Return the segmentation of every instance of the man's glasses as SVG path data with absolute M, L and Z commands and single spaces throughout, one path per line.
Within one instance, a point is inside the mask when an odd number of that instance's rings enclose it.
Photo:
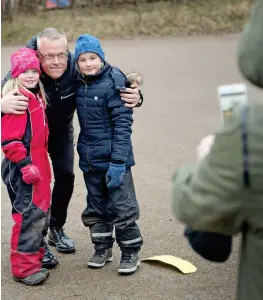
M 48 62 L 54 61 L 55 57 L 56 58 L 60 61 L 63 61 L 67 59 L 69 54 L 69 53 L 68 49 L 67 52 L 61 53 L 55 55 L 51 54 L 43 55 L 38 51 L 37 52 L 40 58 L 45 59 L 43 60 L 50 61 Z

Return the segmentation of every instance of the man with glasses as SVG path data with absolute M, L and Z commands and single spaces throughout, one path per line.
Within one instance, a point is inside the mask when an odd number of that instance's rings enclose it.
M 52 192 L 51 215 L 49 227 L 48 244 L 55 246 L 60 253 L 71 253 L 75 252 L 75 247 L 74 243 L 65 233 L 63 227 L 66 221 L 68 205 L 73 192 L 74 182 L 74 141 L 73 118 L 76 105 L 75 100 L 75 88 L 76 70 L 73 55 L 69 52 L 66 37 L 63 33 L 54 28 L 47 28 L 31 40 L 27 45 L 27 47 L 37 50 L 42 68 L 41 80 L 44 86 L 47 95 L 48 105 L 46 111 L 50 132 L 48 149 L 52 163 L 54 176 L 54 187 Z M 2 97 L 1 104 L 1 113 L 22 114 L 27 109 L 28 99 L 18 93 L 18 91 L 14 91 Z M 131 107 L 139 107 L 142 103 L 142 96 L 137 86 L 125 89 L 121 95 L 126 106 Z M 59 263 L 46 244 L 45 255 L 42 262 L 43 267 L 48 268 L 54 267 Z

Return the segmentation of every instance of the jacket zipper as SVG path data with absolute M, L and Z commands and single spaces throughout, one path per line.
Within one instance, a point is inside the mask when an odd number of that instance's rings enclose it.
M 84 105 L 85 117 L 85 130 L 86 132 L 86 127 L 87 123 L 86 118 L 86 108 L 87 104 L 86 106 L 87 102 L 87 83 L 85 83 L 85 100 L 83 101 L 85 101 Z
M 38 100 L 40 104 L 40 106 L 42 110 L 43 119 L 44 123 L 44 126 L 46 126 L 46 122 L 44 110 L 44 106 L 41 99 L 39 97 Z
M 41 99 L 39 99 L 39 102 L 42 109 L 43 118 L 44 122 L 45 127 L 46 125 L 45 111 L 43 103 Z
M 45 126 L 46 124 L 46 122 L 44 110 L 44 106 L 42 100 L 37 96 L 36 98 L 39 104 L 39 107 L 36 108 L 29 112 L 31 115 L 32 113 L 33 112 L 37 110 L 37 109 L 41 109 L 42 111 L 43 118 L 44 124 Z
M 57 92 L 59 88 L 59 83 L 56 79 L 54 83 L 55 89 Z
M 37 97 L 37 98 L 39 102 L 39 104 L 42 110 L 43 119 L 44 123 L 45 137 L 45 146 L 47 146 L 47 141 L 48 137 L 46 133 L 46 123 L 47 123 L 46 121 L 45 110 L 43 102 L 41 99 L 42 98 Z
M 86 110 L 87 105 L 88 93 L 88 86 L 86 82 L 85 83 L 85 101 L 84 105 L 85 117 L 85 131 L 87 134 L 87 125 Z M 91 165 L 90 167 L 89 154 L 89 145 L 87 148 L 87 157 L 88 169 L 91 170 L 92 170 Z

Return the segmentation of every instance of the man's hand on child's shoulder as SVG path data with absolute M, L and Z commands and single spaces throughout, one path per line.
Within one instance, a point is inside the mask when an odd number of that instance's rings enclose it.
M 28 98 L 23 95 L 17 90 L 13 90 L 5 95 L 1 98 L 1 112 L 7 114 L 14 114 L 19 115 L 24 114 L 28 106 Z
M 126 88 L 125 90 L 121 90 L 121 99 L 125 102 L 125 106 L 130 108 L 134 108 L 139 102 L 141 97 L 138 88 Z
M 141 74 L 137 72 L 133 72 L 131 73 L 127 73 L 126 76 L 129 82 L 129 87 L 123 90 L 121 90 L 121 99 L 125 102 L 125 106 L 131 108 L 142 106 L 143 98 L 141 91 L 139 90 L 141 86 L 143 83 L 143 78 Z

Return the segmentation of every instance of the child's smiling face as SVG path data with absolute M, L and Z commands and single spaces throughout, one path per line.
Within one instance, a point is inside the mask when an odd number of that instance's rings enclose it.
M 40 75 L 38 71 L 39 70 L 33 69 L 27 69 L 26 71 L 18 75 L 18 79 L 21 85 L 22 85 L 27 88 L 33 88 L 39 83 L 39 79 Z
M 103 61 L 101 59 L 96 53 L 90 52 L 85 52 L 87 53 L 80 54 L 78 58 L 78 66 L 81 73 L 85 75 L 94 75 L 101 71 Z

